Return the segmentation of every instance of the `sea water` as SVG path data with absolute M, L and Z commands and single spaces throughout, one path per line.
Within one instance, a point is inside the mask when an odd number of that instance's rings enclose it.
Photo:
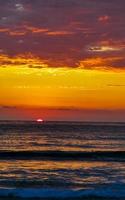
M 59 122 L 51 122 L 5 121 L 1 121 L 0 124 L 0 197 L 3 198 L 8 196 L 11 200 L 14 196 L 18 199 L 19 197 L 23 198 L 60 199 L 125 199 L 125 123 L 107 123 Z

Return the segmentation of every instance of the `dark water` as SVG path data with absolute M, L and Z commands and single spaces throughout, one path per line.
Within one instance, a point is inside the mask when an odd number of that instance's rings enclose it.
M 71 199 L 87 199 L 85 198 L 94 199 L 125 199 L 125 123 L 100 123 L 56 122 L 46 122 L 42 123 L 28 122 L 4 122 L 0 122 L 0 196 L 11 196 L 9 199 L 13 196 L 33 198 L 35 199 L 38 197 L 45 199 L 52 198 L 60 199 L 64 198 Z

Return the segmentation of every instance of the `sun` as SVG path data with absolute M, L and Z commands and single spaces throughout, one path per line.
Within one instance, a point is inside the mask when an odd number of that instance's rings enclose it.
M 40 118 L 39 118 L 35 121 L 39 122 L 43 122 L 44 120 Z

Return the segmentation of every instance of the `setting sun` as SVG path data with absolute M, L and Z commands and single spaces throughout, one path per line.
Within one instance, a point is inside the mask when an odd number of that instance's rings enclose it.
M 40 118 L 35 121 L 39 122 L 43 122 L 43 119 L 40 119 Z

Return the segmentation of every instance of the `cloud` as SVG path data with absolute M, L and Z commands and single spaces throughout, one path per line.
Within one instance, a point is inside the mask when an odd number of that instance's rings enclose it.
M 39 58 L 34 56 L 35 55 L 30 54 L 26 55 L 20 55 L 12 57 L 9 56 L 5 54 L 0 54 L 0 66 L 3 67 L 20 67 L 18 68 L 22 67 L 37 68 L 44 68 L 49 66 L 45 63 L 45 61 Z
M 14 27 L 16 28 L 0 28 L 0 33 L 4 33 L 9 35 L 12 36 L 23 36 L 29 34 L 47 35 L 50 36 L 62 36 L 71 35 L 75 33 L 73 31 L 63 30 L 51 30 L 50 28 L 50 30 L 46 28 L 38 27 L 27 25 L 23 24 L 25 25 L 19 26 Z
M 46 60 L 32 54 L 20 54 L 16 56 L 11 56 L 2 53 L 1 55 L 0 53 L 0 67 L 12 67 L 25 68 L 23 67 L 30 68 L 34 68 L 38 69 L 47 68 L 67 68 L 72 69 L 72 68 L 76 69 L 79 68 L 85 70 L 85 69 L 89 69 L 93 70 L 96 69 L 101 70 L 105 70 L 109 71 L 114 69 L 115 70 L 125 70 L 125 61 L 124 56 L 110 57 L 90 57 L 80 60 L 79 61 L 75 66 L 65 65 L 61 66 L 61 63 L 57 65 L 53 65 L 51 60 Z
M 92 46 L 88 48 L 88 51 L 93 52 L 107 52 L 120 51 L 124 49 L 121 47 L 105 46 Z
M 25 9 L 23 5 L 24 4 L 18 3 L 16 3 L 15 6 L 16 10 L 21 12 L 25 11 Z
M 12 36 L 19 36 L 23 35 L 22 36 L 30 33 L 35 34 L 39 34 L 44 33 L 49 31 L 48 29 L 44 28 L 40 27 L 42 28 L 38 27 L 31 26 L 25 25 L 21 25 L 23 26 L 17 26 L 13 28 L 0 28 L 0 33 L 4 33 L 9 35 Z
M 20 118 L 20 113 L 19 111 L 23 112 L 23 114 L 26 113 L 24 112 L 30 111 L 35 114 L 35 112 L 37 117 L 41 112 L 42 115 L 49 112 L 52 113 L 53 118 L 56 112 L 57 116 L 58 120 L 59 119 L 58 112 L 65 112 L 70 115 L 77 119 L 78 115 L 77 114 L 84 114 L 85 118 L 89 113 L 92 118 L 94 116 L 93 120 L 97 118 L 94 118 L 98 116 L 98 114 L 102 114 L 102 117 L 104 117 L 106 113 L 106 118 L 104 119 L 108 119 L 107 117 L 110 115 L 115 118 L 117 118 L 117 113 L 120 117 L 121 113 L 123 115 L 124 114 L 125 116 L 125 109 L 88 109 L 82 108 L 75 106 L 77 107 L 64 107 L 66 106 L 60 107 L 41 107 L 43 106 L 38 107 L 32 106 L 33 107 L 21 106 L 16 106 L 0 105 L 0 111 L 11 112 L 7 114 L 13 115 L 13 111 L 16 111 L 16 115 Z M 73 116 L 74 111 L 76 114 L 74 115 Z M 124 119 L 122 115 L 121 120 L 122 119 Z M 31 115 L 28 117 L 31 118 Z M 100 121 L 100 119 L 98 118 L 99 120 L 96 121 Z M 24 114 L 23 116 L 23 120 L 24 118 Z
M 114 0 L 106 0 L 102 1 L 98 0 L 49 0 L 24 0 L 18 1 L 6 0 L 0 0 L 0 39 L 1 49 L 11 57 L 17 57 L 18 55 L 29 54 L 36 55 L 42 60 L 49 60 L 49 65 L 55 67 L 64 66 L 73 67 L 77 67 L 78 63 L 88 59 L 98 57 L 107 59 L 110 57 L 123 57 L 125 48 L 125 14 L 124 10 L 125 4 L 124 0 Z M 109 68 L 113 66 L 116 68 L 123 67 L 124 69 L 124 59 L 118 60 L 117 61 L 113 59 L 113 63 L 107 66 Z M 108 43 L 102 43 L 102 41 L 111 41 Z M 95 67 L 94 63 L 92 67 Z M 24 42 L 17 42 L 22 41 Z
M 18 108 L 15 106 L 10 106 L 4 105 L 0 105 L 0 109 L 10 110 Z
M 73 32 L 69 31 L 48 31 L 46 34 L 50 36 L 65 36 L 75 34 Z
M 110 19 L 111 18 L 107 15 L 103 15 L 105 16 L 100 16 L 98 19 L 99 22 L 107 23 Z
M 121 69 L 125 69 L 125 57 L 121 57 L 120 56 L 116 57 L 93 57 L 87 58 L 83 60 L 80 61 L 79 66 L 80 68 L 87 69 L 92 69 L 113 70 L 113 69 L 117 70 Z

